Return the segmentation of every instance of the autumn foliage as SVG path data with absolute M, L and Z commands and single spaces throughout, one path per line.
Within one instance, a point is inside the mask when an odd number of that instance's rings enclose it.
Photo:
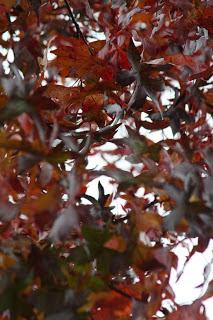
M 188 249 L 187 263 L 196 252 L 205 252 L 213 235 L 213 146 L 212 131 L 213 99 L 212 78 L 213 12 L 212 1 L 196 0 L 163 1 L 144 0 L 0 0 L 0 225 L 0 319 L 94 320 L 207 319 L 203 302 L 212 296 L 213 284 L 209 278 L 209 264 L 205 269 L 200 287 L 202 294 L 189 305 L 178 306 L 170 282 L 171 270 L 180 273 L 176 248 L 181 246 Z M 94 192 L 88 192 L 92 182 Z

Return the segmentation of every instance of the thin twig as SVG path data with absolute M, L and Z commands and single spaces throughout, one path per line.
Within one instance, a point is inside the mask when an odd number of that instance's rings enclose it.
M 78 24 L 77 21 L 76 21 L 72 11 L 68 2 L 68 0 L 65 0 L 65 3 L 70 16 L 74 25 L 76 29 L 77 36 L 79 39 L 82 35 L 82 33 Z
M 78 38 L 82 38 L 82 39 L 87 46 L 89 51 L 92 56 L 93 54 L 93 52 L 91 48 L 90 48 L 88 43 L 80 28 L 80 27 L 76 20 L 74 16 L 71 8 L 69 4 L 68 0 L 64 0 L 65 3 L 70 16 L 73 23 L 76 29 L 76 33 Z
M 149 203 L 143 206 L 145 207 L 143 209 L 145 210 L 149 208 L 157 203 L 158 203 L 158 198 L 156 194 L 154 197 L 154 200 Z

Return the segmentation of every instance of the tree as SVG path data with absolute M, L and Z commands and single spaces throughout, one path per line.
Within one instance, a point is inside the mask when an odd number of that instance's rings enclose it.
M 173 252 L 177 246 L 192 242 L 187 261 L 197 252 L 204 252 L 213 234 L 213 149 L 212 133 L 213 95 L 211 78 L 212 72 L 212 18 L 213 8 L 208 1 L 196 0 L 192 1 L 114 0 L 0 0 L 0 50 L 1 54 L 0 121 L 0 200 L 0 305 L 1 319 L 71 320 L 76 319 L 104 320 L 175 319 L 207 319 L 203 301 L 212 296 L 212 283 L 208 278 L 209 265 L 205 268 L 201 287 L 208 286 L 201 297 L 187 306 L 178 306 L 169 281 L 172 268 L 177 270 L 178 256 Z M 88 194 L 87 189 L 90 182 L 104 175 L 109 177 L 117 192 L 109 193 L 106 186 L 99 180 L 97 197 Z M 100 170 L 92 161 L 94 154 L 104 158 L 105 164 Z M 116 212 L 112 201 L 119 197 L 124 203 L 121 212 Z M 150 133 L 163 134 L 159 142 L 151 140 Z M 125 159 L 128 167 L 117 165 L 120 159 Z M 112 147 L 103 149 L 107 142 Z M 168 139 L 166 132 L 172 131 Z M 170 92 L 169 100 L 164 98 Z M 113 161 L 106 160 L 111 156 Z

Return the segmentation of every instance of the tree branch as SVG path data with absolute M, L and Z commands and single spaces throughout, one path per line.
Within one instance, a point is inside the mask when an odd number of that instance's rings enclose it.
M 91 48 L 90 48 L 88 43 L 85 37 L 82 32 L 78 23 L 75 18 L 71 8 L 69 4 L 68 0 L 64 0 L 66 6 L 69 14 L 74 25 L 76 29 L 76 33 L 78 38 L 82 38 L 82 39 L 87 46 L 89 51 L 92 56 L 93 54 L 93 52 Z

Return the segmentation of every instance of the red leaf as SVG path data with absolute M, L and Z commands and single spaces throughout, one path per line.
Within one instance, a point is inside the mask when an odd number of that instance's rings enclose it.
M 91 297 L 91 298 L 94 304 L 95 301 L 94 307 L 92 309 L 93 320 L 110 320 L 118 318 L 123 318 L 128 316 L 131 312 L 131 301 L 127 298 L 118 293 L 113 291 L 108 291 L 110 292 L 100 293 L 95 295 Z
M 166 128 L 170 125 L 170 121 L 168 120 L 156 120 L 155 122 L 141 121 L 140 123 L 145 129 L 150 130 L 158 130 Z
M 201 311 L 202 307 L 202 302 L 199 300 L 198 300 L 191 304 L 192 305 L 180 306 L 178 307 L 177 311 L 174 312 L 168 315 L 167 318 L 169 320 L 180 320 L 178 319 L 187 320 L 191 319 L 200 320 L 206 320 L 206 317 L 205 312 L 203 312 Z

